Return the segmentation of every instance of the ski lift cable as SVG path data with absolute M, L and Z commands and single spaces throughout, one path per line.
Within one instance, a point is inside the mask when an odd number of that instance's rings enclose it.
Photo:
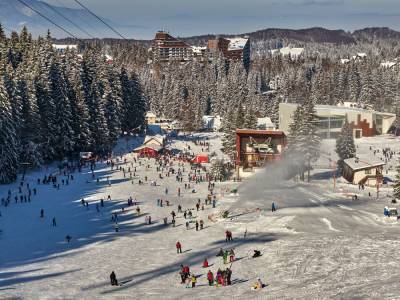
M 43 18 L 45 19 L 70 36 L 76 39 L 78 39 L 76 36 L 66 29 L 56 23 L 49 18 L 47 17 L 39 11 L 28 4 L 23 0 L 16 0 L 19 2 L 30 9 L 35 12 Z
M 125 37 L 110 25 L 107 23 L 100 17 L 90 10 L 84 5 L 79 1 L 78 0 L 74 0 L 75 2 L 87 11 L 92 15 L 106 26 L 123 39 L 126 40 L 128 39 Z
M 54 7 L 50 5 L 48 5 L 49 8 L 57 14 L 64 18 L 66 20 L 77 28 L 88 36 L 94 39 L 96 38 L 80 26 L 70 19 L 60 12 Z

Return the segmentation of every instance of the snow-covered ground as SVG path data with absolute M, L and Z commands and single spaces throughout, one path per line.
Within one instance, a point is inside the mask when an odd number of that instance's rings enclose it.
M 284 180 L 280 174 L 281 165 L 274 165 L 258 171 L 243 183 L 225 182 L 216 184 L 217 208 L 206 205 L 204 210 L 196 211 L 195 204 L 199 198 L 203 203 L 208 191 L 206 182 L 195 185 L 196 193 L 183 189 L 188 177 L 181 183 L 177 183 L 174 175 L 159 180 L 154 160 L 133 164 L 137 169 L 133 182 L 120 171 L 112 170 L 105 164 L 98 165 L 94 173 L 100 182 L 96 183 L 87 167 L 80 175 L 76 171 L 74 180 L 57 190 L 50 185 L 36 185 L 36 179 L 52 169 L 27 174 L 29 186 L 38 188 L 38 196 L 32 196 L 30 203 L 12 203 L 6 208 L 1 205 L 0 230 L 0 299 L 180 299 L 187 297 L 194 299 L 324 299 L 339 298 L 400 299 L 397 292 L 400 272 L 397 268 L 400 226 L 395 219 L 383 218 L 383 207 L 389 204 L 390 187 L 384 187 L 377 200 L 375 189 L 367 188 L 363 192 L 339 179 L 334 189 L 329 159 L 336 160 L 333 141 L 323 141 L 323 154 L 317 163 L 320 168 L 314 170 L 311 184 Z M 220 247 L 235 249 L 237 259 L 232 265 L 232 287 L 209 287 L 206 278 L 207 269 L 200 267 L 206 257 L 214 274 L 219 268 L 225 268 L 221 258 L 215 256 Z M 378 148 L 388 147 L 400 151 L 399 139 L 385 136 L 357 140 L 357 154 L 367 154 Z M 176 212 L 178 203 L 185 209 L 191 209 L 196 219 L 205 221 L 205 229 L 196 231 L 192 222 L 190 230 L 186 230 L 184 217 L 179 212 L 176 227 L 164 226 L 162 218 L 170 216 L 172 209 Z M 196 289 L 187 289 L 180 284 L 179 269 L 180 264 L 189 265 L 193 273 L 199 276 Z M 171 148 L 183 149 L 189 145 L 196 154 L 202 152 L 201 146 L 195 146 L 192 142 L 181 139 L 172 141 Z M 208 136 L 213 151 L 220 155 L 220 135 L 203 133 L 198 135 Z M 114 151 L 121 155 L 139 143 L 138 138 L 123 142 Z M 263 290 L 251 291 L 250 285 L 259 277 L 268 285 Z M 0 187 L 0 198 L 5 197 L 9 189 L 19 196 L 17 184 Z M 135 216 L 136 205 L 128 207 L 127 200 L 131 195 L 139 204 L 143 215 Z M 109 275 L 113 269 L 122 286 L 110 287 Z M 98 213 L 95 207 L 101 198 L 106 199 L 109 194 L 111 198 Z M 118 212 L 119 232 L 115 232 L 111 212 Z M 226 244 L 224 233 L 228 229 L 233 232 L 233 242 Z M 157 198 L 171 201 L 169 207 L 158 207 Z M 390 167 L 396 164 L 398 156 L 388 163 L 388 178 L 394 174 Z M 174 247 L 177 240 L 183 245 L 183 254 L 177 254 Z M 263 255 L 255 260 L 250 257 L 254 249 L 261 250 Z M 133 155 L 127 154 L 128 163 L 119 165 L 132 168 Z M 154 224 L 145 226 L 145 216 L 151 216 Z M 80 204 L 82 197 L 89 202 L 89 210 Z M 220 213 L 229 209 L 230 217 L 224 220 Z M 270 210 L 273 201 L 277 203 L 278 209 L 274 214 Z M 146 175 L 148 179 L 146 184 L 138 186 L 139 177 L 142 181 Z M 50 226 L 53 216 L 57 221 L 57 227 Z M 73 238 L 70 243 L 65 242 L 66 234 Z M 231 194 L 230 190 L 237 187 L 239 194 Z M 358 194 L 358 200 L 352 201 L 350 195 Z M 40 209 L 44 209 L 45 219 L 40 218 Z M 150 186 L 150 180 L 156 180 L 157 186 Z M 185 176 L 191 168 L 185 164 Z M 181 196 L 176 195 L 179 186 L 182 192 Z M 166 186 L 169 190 L 165 196 Z

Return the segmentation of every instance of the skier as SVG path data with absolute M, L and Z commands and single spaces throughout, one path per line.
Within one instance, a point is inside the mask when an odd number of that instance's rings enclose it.
M 209 286 L 212 286 L 214 281 L 214 276 L 212 272 L 211 271 L 210 269 L 207 274 L 207 278 L 209 283 Z
M 271 207 L 272 212 L 275 212 L 276 211 L 276 207 L 275 202 L 272 202 L 272 209 Z
M 112 271 L 112 273 L 110 275 L 111 285 L 113 286 L 117 285 L 115 286 L 118 286 L 118 282 L 114 271 Z
M 233 262 L 235 259 L 235 254 L 233 249 L 231 249 L 229 255 L 230 262 Z
M 189 222 L 186 222 L 186 229 L 189 230 L 190 228 Z
M 199 229 L 199 224 L 197 220 L 195 225 L 196 227 L 196 231 L 200 230 Z
M 184 284 L 186 279 L 185 272 L 185 268 L 182 264 L 181 267 L 181 269 L 179 275 L 180 273 L 181 279 L 181 284 Z
M 178 213 L 181 213 L 182 212 L 182 208 L 181 205 L 178 205 Z
M 207 258 L 206 258 L 203 263 L 203 268 L 208 268 L 209 266 L 209 264 Z
M 227 264 L 228 255 L 228 251 L 226 250 L 225 249 L 223 256 L 223 260 L 224 264 Z
M 218 257 L 219 256 L 223 256 L 224 254 L 224 252 L 222 248 L 220 248 L 220 249 L 216 256 Z
M 257 289 L 261 289 L 265 286 L 264 285 L 259 277 L 258 280 L 252 285 L 252 289 L 256 290 Z
M 182 247 L 180 242 L 178 241 L 176 244 L 177 253 L 182 253 Z
M 140 208 L 141 207 L 137 206 L 136 210 L 138 217 L 140 214 Z
M 204 221 L 202 220 L 200 220 L 200 229 L 201 231 L 204 227 Z
M 70 242 L 72 238 L 71 236 L 67 235 L 66 238 L 67 243 L 71 243 Z
M 175 219 L 176 214 L 175 213 L 173 210 L 171 213 L 172 218 Z
M 227 285 L 231 285 L 231 278 L 232 272 L 230 268 L 227 268 L 225 272 L 226 277 L 226 281 Z
M 193 273 L 191 278 L 192 288 L 194 288 L 196 284 L 197 280 L 195 275 Z
M 40 218 L 44 218 L 44 211 L 45 210 L 41 209 L 40 214 Z
M 261 252 L 258 250 L 254 250 L 253 258 L 260 257 L 261 256 Z
M 52 222 L 52 226 L 55 227 L 56 227 L 56 219 L 57 218 L 53 217 Z

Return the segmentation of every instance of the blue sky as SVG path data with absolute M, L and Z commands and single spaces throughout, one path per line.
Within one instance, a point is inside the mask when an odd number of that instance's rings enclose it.
M 393 29 L 400 30 L 400 0 L 79 0 L 96 13 L 109 20 L 125 35 L 130 38 L 150 39 L 158 29 L 165 29 L 177 36 L 187 36 L 211 33 L 244 33 L 266 28 L 304 28 L 318 26 L 333 29 L 353 30 L 366 27 L 385 26 Z M 49 3 L 60 6 L 77 7 L 73 0 L 43 0 Z

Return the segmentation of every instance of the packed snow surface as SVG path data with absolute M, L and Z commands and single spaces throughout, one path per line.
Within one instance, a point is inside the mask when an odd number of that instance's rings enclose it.
M 333 188 L 331 162 L 335 160 L 334 141 L 323 141 L 322 154 L 312 174 L 311 183 L 285 179 L 285 163 L 269 166 L 263 170 L 257 170 L 251 177 L 240 183 L 231 181 L 216 183 L 217 206 L 205 205 L 204 210 L 196 211 L 195 204 L 199 198 L 203 204 L 208 192 L 208 183 L 193 184 L 189 190 L 184 188 L 190 167 L 186 162 L 183 183 L 178 183 L 173 175 L 159 179 L 154 159 L 133 163 L 133 155 L 128 152 L 140 144 L 137 138 L 127 142 L 123 140 L 115 151 L 116 155 L 125 154 L 127 165 L 120 161 L 117 166 L 138 168 L 133 180 L 103 163 L 97 163 L 94 179 L 88 167 L 73 174 L 75 178 L 58 190 L 51 185 L 37 185 L 36 179 L 56 170 L 50 167 L 40 171 L 28 173 L 26 182 L 38 189 L 38 194 L 31 197 L 31 202 L 14 204 L 14 195 L 20 196 L 18 189 L 19 183 L 0 187 L 0 198 L 6 197 L 10 188 L 12 192 L 12 201 L 8 207 L 1 206 L 0 229 L 0 299 L 182 299 L 187 297 L 195 299 L 400 299 L 398 294 L 400 271 L 398 267 L 400 239 L 397 219 L 383 217 L 383 206 L 398 207 L 390 202 L 391 187 L 381 187 L 378 199 L 374 188 L 359 189 L 339 178 Z M 216 254 L 221 247 L 225 249 L 235 248 L 236 260 L 232 265 L 232 286 L 209 287 L 205 275 L 209 269 L 216 273 L 217 269 L 229 267 Z M 373 150 L 389 147 L 399 153 L 400 147 L 397 137 L 385 137 L 357 139 L 357 153 L 374 155 Z M 177 214 L 176 228 L 162 223 L 165 216 L 171 221 L 171 210 L 177 211 L 177 204 L 193 212 L 194 219 L 205 221 L 205 229 L 196 231 L 192 222 L 188 231 L 181 213 Z M 179 272 L 181 264 L 187 265 L 198 278 L 197 287 L 188 290 L 180 282 Z M 201 146 L 195 146 L 190 140 L 181 138 L 172 141 L 170 147 L 178 149 L 190 148 L 195 153 L 205 152 Z M 208 137 L 212 150 L 220 157 L 220 134 L 197 134 L 197 137 Z M 397 155 L 385 167 L 387 178 L 393 178 Z M 250 286 L 259 278 L 267 285 L 262 290 L 251 290 Z M 110 272 L 114 270 L 121 286 L 110 286 L 109 279 Z M 127 199 L 131 196 L 142 209 L 138 217 L 135 211 L 137 205 L 127 206 Z M 118 213 L 119 232 L 115 232 L 115 226 L 111 219 L 112 212 Z M 233 241 L 227 245 L 225 238 L 225 230 L 233 231 Z M 262 252 L 262 257 L 254 259 L 250 256 L 256 248 Z M 181 241 L 183 253 L 177 255 L 175 247 L 177 241 Z M 202 263 L 206 257 L 211 267 L 203 270 Z M 105 203 L 98 213 L 96 207 L 102 197 Z M 153 224 L 145 225 L 145 216 L 152 216 Z M 229 217 L 224 219 L 220 216 L 224 210 L 229 210 Z M 82 197 L 90 203 L 88 209 L 81 204 Z M 278 211 L 271 213 L 272 201 L 276 203 Z M 159 198 L 164 200 L 164 207 L 156 206 Z M 149 179 L 142 185 L 138 184 L 146 175 Z M 52 226 L 52 217 L 56 217 L 57 227 Z M 68 234 L 73 238 L 69 244 L 65 239 Z M 44 209 L 44 218 L 40 218 L 40 209 Z M 354 194 L 358 194 L 358 200 L 351 200 Z M 382 152 L 376 152 L 375 156 L 379 158 Z M 237 187 L 238 193 L 230 193 Z M 181 197 L 176 191 L 181 188 Z M 171 206 L 165 206 L 166 199 Z M 26 193 L 25 185 L 21 194 Z M 178 169 L 178 161 L 173 166 Z M 192 193 L 193 185 L 197 192 Z

